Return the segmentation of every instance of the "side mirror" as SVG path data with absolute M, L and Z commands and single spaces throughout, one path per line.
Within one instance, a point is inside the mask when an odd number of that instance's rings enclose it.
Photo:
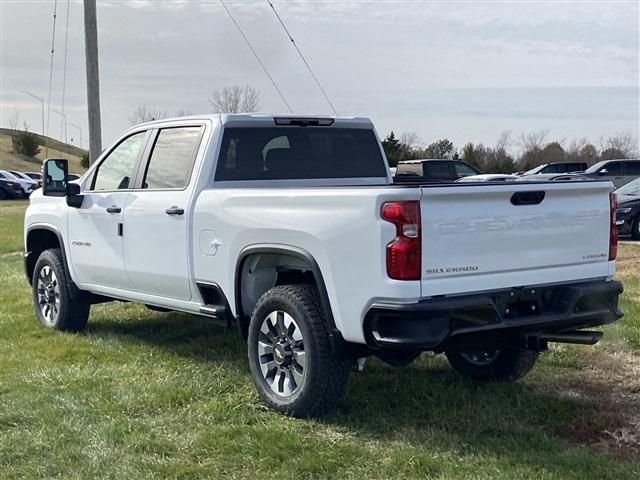
M 48 196 L 56 196 L 61 197 L 67 195 L 67 186 L 68 164 L 67 160 L 63 159 L 46 159 L 43 164 L 43 177 L 42 181 L 43 195 Z
M 599 169 L 598 174 L 602 176 L 607 174 L 608 172 L 609 171 L 605 168 L 604 168 L 600 170 Z
M 48 196 L 66 197 L 66 202 L 68 206 L 77 208 L 81 207 L 84 195 L 80 195 L 81 191 L 79 183 L 68 183 L 68 161 L 64 159 L 47 159 L 43 164 L 43 177 L 42 181 L 43 195 Z

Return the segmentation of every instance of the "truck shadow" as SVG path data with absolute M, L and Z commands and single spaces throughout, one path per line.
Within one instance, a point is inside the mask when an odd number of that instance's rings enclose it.
M 406 444 L 418 454 L 448 454 L 459 452 L 460 456 L 487 455 L 491 458 L 507 457 L 512 461 L 538 466 L 544 457 L 545 466 L 557 474 L 575 475 L 576 461 L 589 463 L 591 455 L 580 449 L 569 450 L 569 442 L 575 444 L 590 443 L 583 433 L 598 435 L 605 427 L 600 399 L 568 395 L 555 391 L 545 383 L 547 371 L 535 372 L 525 380 L 515 384 L 481 385 L 465 379 L 454 373 L 441 357 L 431 358 L 423 354 L 416 362 L 406 368 L 393 368 L 376 359 L 369 360 L 364 372 L 352 374 L 345 404 L 337 411 L 317 421 L 351 436 L 385 445 L 396 442 Z M 139 321 L 124 322 L 101 319 L 90 321 L 88 333 L 96 336 L 114 335 L 123 341 L 146 345 L 201 362 L 207 362 L 246 373 L 236 378 L 243 382 L 250 382 L 245 343 L 236 330 L 226 330 L 203 318 L 181 314 L 159 314 L 150 312 Z M 549 440 L 555 437 L 564 439 L 559 442 Z

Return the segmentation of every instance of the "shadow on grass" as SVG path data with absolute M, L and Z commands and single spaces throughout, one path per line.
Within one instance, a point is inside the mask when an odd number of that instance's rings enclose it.
M 584 478 L 596 475 L 592 469 L 608 476 L 614 472 L 605 469 L 615 465 L 614 460 L 594 456 L 589 450 L 570 450 L 567 444 L 554 438 L 576 425 L 591 425 L 595 434 L 601 431 L 601 406 L 596 399 L 575 398 L 543 387 L 545 375 L 535 376 L 515 384 L 480 385 L 456 375 L 442 359 L 423 356 L 411 366 L 399 369 L 390 367 L 375 359 L 368 361 L 365 372 L 352 374 L 345 404 L 339 410 L 320 420 L 322 424 L 329 425 L 364 439 L 378 441 L 385 445 L 397 442 L 420 452 L 460 452 L 461 456 L 480 455 L 543 468 L 561 476 Z M 229 330 L 213 324 L 205 318 L 180 314 L 158 314 L 150 312 L 137 321 L 121 322 L 99 318 L 89 323 L 88 333 L 97 336 L 114 335 L 125 341 L 158 347 L 199 362 L 209 362 L 248 371 L 239 381 L 250 381 L 246 356 L 246 345 L 234 328 Z

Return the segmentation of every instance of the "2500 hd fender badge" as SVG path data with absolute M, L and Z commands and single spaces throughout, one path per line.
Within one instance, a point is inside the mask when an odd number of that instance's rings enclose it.
M 458 267 L 452 267 L 436 268 L 432 268 L 426 269 L 426 275 L 435 275 L 449 273 L 473 272 L 479 270 L 479 266 L 462 266 Z
M 72 241 L 72 246 L 86 247 L 90 247 L 93 245 L 89 242 L 86 242 Z

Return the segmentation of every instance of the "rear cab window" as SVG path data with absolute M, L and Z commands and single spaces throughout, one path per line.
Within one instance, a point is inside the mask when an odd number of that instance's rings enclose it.
M 351 178 L 387 177 L 386 165 L 377 139 L 372 129 L 313 126 L 277 126 L 273 127 L 225 127 L 215 178 L 218 181 Z

